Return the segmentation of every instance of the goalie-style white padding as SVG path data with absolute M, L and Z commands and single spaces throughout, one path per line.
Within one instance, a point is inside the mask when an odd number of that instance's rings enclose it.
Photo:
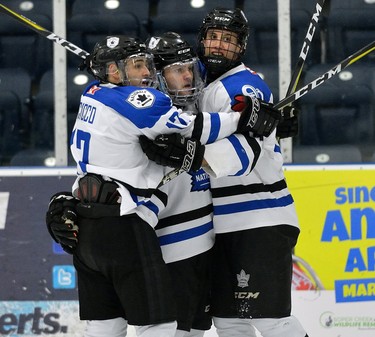
M 84 333 L 84 337 L 127 337 L 127 321 L 122 318 L 114 318 L 116 319 L 102 320 L 92 320 L 86 322 L 86 327 Z
M 252 319 L 251 323 L 259 330 L 263 337 L 304 337 L 308 335 L 298 320 L 293 316 L 286 317 L 277 319 L 263 318 L 265 319 Z
M 229 318 L 224 318 L 214 317 L 213 320 L 217 333 L 219 337 L 257 337 L 255 330 L 251 323 L 251 319 Z
M 136 334 L 139 337 L 175 337 L 175 335 L 177 327 L 177 322 L 175 321 L 173 322 L 154 325 L 140 326 L 135 326 Z

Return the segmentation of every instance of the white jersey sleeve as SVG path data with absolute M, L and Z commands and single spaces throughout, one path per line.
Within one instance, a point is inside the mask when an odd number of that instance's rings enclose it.
M 122 197 L 121 214 L 125 214 L 132 211 L 153 196 L 155 189 L 162 179 L 167 169 L 150 161 L 143 152 L 139 142 L 139 136 L 144 135 L 153 140 L 159 134 L 176 132 L 186 135 L 191 135 L 194 129 L 195 115 L 180 110 L 173 106 L 169 97 L 154 88 L 142 88 L 127 86 L 122 87 L 109 84 L 103 85 L 96 82 L 89 86 L 82 95 L 79 109 L 74 127 L 72 132 L 70 145 L 72 154 L 77 164 L 78 179 L 88 173 L 98 174 L 116 181 L 120 184 L 119 189 Z M 235 131 L 240 114 L 213 114 L 205 113 L 206 126 L 214 141 Z M 75 189 L 77 183 L 72 187 Z
M 214 212 L 214 225 L 215 233 L 224 233 L 274 225 L 286 224 L 298 227 L 298 221 L 293 198 L 287 187 L 283 171 L 283 160 L 280 148 L 276 140 L 275 132 L 262 140 L 254 139 L 252 144 L 247 140 L 245 135 L 240 136 L 234 135 L 228 138 L 206 146 L 205 158 L 208 162 L 212 171 L 210 180 Z M 207 86 L 200 101 L 200 109 L 207 110 L 225 109 L 222 104 L 227 104 L 227 110 L 234 104 L 234 97 L 238 94 L 254 94 L 259 98 L 268 102 L 272 102 L 272 95 L 268 87 L 258 75 L 248 69 L 243 64 L 226 73 L 218 79 Z
M 261 149 L 263 146 L 263 139 L 251 137 L 247 134 L 235 134 L 227 138 L 206 146 L 205 153 L 205 160 L 207 163 L 206 171 L 213 177 L 248 175 L 254 167 L 261 153 Z M 240 94 L 245 95 L 254 95 L 260 99 L 268 102 L 272 102 L 272 95 L 269 89 L 260 77 L 249 69 L 240 65 L 219 78 L 213 82 L 205 89 L 200 101 L 200 108 L 205 109 L 225 111 L 229 112 L 232 111 L 231 107 L 235 104 L 235 96 Z M 220 155 L 225 149 L 225 157 Z M 275 137 L 275 133 L 269 137 Z

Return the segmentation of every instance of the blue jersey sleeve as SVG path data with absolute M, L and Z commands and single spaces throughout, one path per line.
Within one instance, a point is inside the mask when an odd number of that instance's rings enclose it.
M 231 105 L 235 104 L 234 98 L 236 95 L 243 94 L 249 95 L 254 94 L 260 99 L 269 103 L 271 99 L 271 91 L 265 82 L 261 78 L 260 76 L 248 70 L 243 70 L 245 71 L 238 72 L 231 76 L 229 76 L 223 79 L 222 82 L 231 99 Z
M 129 120 L 140 129 L 147 128 L 152 128 L 159 120 L 163 116 L 169 112 L 173 106 L 171 100 L 168 96 L 157 90 L 152 88 L 141 88 L 129 86 L 119 86 L 112 88 L 100 87 L 100 90 L 95 93 L 95 98 L 107 106 L 112 108 Z

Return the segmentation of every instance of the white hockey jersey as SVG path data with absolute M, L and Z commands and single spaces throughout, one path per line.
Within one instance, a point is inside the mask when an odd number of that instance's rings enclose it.
M 155 228 L 160 244 L 165 262 L 168 263 L 182 260 L 200 254 L 209 250 L 214 245 L 213 214 L 212 199 L 210 189 L 210 183 L 208 174 L 202 169 L 195 172 L 183 173 L 168 183 L 162 188 L 168 195 L 168 202 L 166 208 L 160 211 L 159 216 L 159 221 Z
M 81 97 L 80 107 L 71 137 L 71 152 L 77 164 L 78 177 L 73 187 L 73 192 L 78 184 L 78 180 L 87 173 L 96 173 L 118 182 L 121 196 L 121 215 L 135 212 L 152 225 L 156 225 L 158 213 L 165 207 L 165 197 L 161 191 L 154 193 L 157 186 L 168 169 L 149 161 L 143 152 L 139 143 L 139 136 L 144 135 L 151 139 L 160 134 L 179 132 L 190 137 L 194 129 L 195 116 L 188 112 L 183 112 L 172 105 L 170 98 L 156 89 L 127 86 L 117 86 L 110 84 L 101 84 L 94 82 L 87 87 Z M 235 131 L 239 117 L 238 113 L 228 114 L 224 113 L 220 114 L 202 113 L 205 128 L 201 139 L 205 142 L 212 142 L 227 136 Z
M 206 146 L 205 158 L 210 166 L 211 188 L 214 210 L 214 228 L 216 233 L 221 233 L 244 230 L 253 228 L 283 224 L 299 226 L 293 199 L 287 187 L 282 167 L 283 160 L 279 145 L 276 140 L 275 131 L 270 136 L 261 140 L 242 135 L 233 135 L 228 138 Z M 272 102 L 273 98 L 270 90 L 263 80 L 254 72 L 241 64 L 223 75 L 205 88 L 200 100 L 200 109 L 214 111 L 231 111 L 231 107 L 235 102 L 235 95 L 240 94 L 255 95 L 266 102 Z M 255 155 L 260 149 L 260 155 Z

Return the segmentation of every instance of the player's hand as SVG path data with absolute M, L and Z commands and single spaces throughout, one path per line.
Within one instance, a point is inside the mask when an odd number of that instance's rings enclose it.
M 46 214 L 46 222 L 47 228 L 51 236 L 56 242 L 60 244 L 67 253 L 72 254 L 78 242 L 78 227 L 76 223 L 77 217 L 75 207 L 79 201 L 73 197 L 70 192 L 59 192 L 52 196 L 50 201 L 48 210 Z
M 157 136 L 154 141 L 151 140 L 144 136 L 140 136 L 140 144 L 147 157 L 158 164 L 163 166 L 167 166 L 181 169 L 187 171 L 195 171 L 199 170 L 202 164 L 205 149 L 204 145 L 201 145 L 200 141 L 192 138 L 186 138 L 176 133 L 172 134 L 166 134 Z
M 263 136 L 268 137 L 276 128 L 282 116 L 280 111 L 274 108 L 272 104 L 262 101 L 253 96 L 236 95 L 235 98 L 235 102 L 232 107 L 233 110 L 241 112 L 241 116 L 238 125 L 237 132 L 241 133 L 246 132 L 252 132 L 254 136 L 259 137 Z
M 281 110 L 282 112 L 282 116 L 283 116 L 277 127 L 276 132 L 276 136 L 280 139 L 297 136 L 298 135 L 299 125 L 299 119 L 298 121 L 299 114 L 299 110 L 297 110 L 294 106 L 288 105 Z

